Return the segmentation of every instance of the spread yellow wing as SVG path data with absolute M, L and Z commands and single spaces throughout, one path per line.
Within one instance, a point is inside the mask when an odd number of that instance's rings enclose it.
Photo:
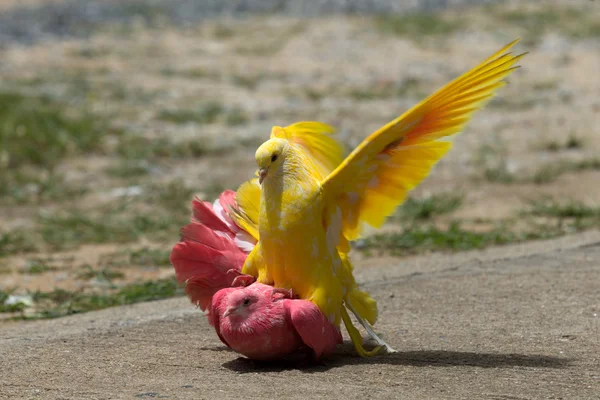
M 474 113 L 493 97 L 495 90 L 506 84 L 503 80 L 516 68 L 515 64 L 523 55 L 515 56 L 506 52 L 519 40 L 515 40 L 469 71 L 445 86 L 405 113 L 369 136 L 322 182 L 323 192 L 327 199 L 329 219 L 338 217 L 342 219 L 341 227 L 334 227 L 345 239 L 354 240 L 360 235 L 363 222 L 375 227 L 381 226 L 394 209 L 403 202 L 408 192 L 425 178 L 433 166 L 450 148 L 452 144 L 439 139 L 460 132 Z

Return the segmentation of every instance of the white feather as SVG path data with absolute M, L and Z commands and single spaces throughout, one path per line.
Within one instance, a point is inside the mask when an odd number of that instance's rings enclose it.
M 256 243 L 255 239 L 251 235 L 244 231 L 240 230 L 234 238 L 234 243 L 242 250 L 246 252 L 251 252 L 255 246 Z

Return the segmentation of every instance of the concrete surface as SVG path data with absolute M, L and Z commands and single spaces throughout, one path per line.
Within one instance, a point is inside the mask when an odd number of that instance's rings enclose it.
M 376 328 L 400 353 L 371 359 L 357 359 L 348 343 L 323 366 L 298 366 L 293 362 L 263 365 L 240 358 L 223 346 L 202 315 L 183 298 L 116 308 L 54 320 L 0 325 L 1 382 L 0 399 L 125 399 L 148 398 L 188 399 L 245 398 L 396 398 L 575 399 L 600 398 L 600 232 L 589 232 L 561 239 L 452 255 L 429 255 L 402 260 L 383 258 L 362 260 L 357 267 L 357 278 L 380 302 L 381 316 Z

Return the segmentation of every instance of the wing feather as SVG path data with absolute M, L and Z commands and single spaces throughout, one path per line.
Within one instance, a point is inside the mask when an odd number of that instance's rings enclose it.
M 435 163 L 444 156 L 451 147 L 451 143 L 439 139 L 461 132 L 475 112 L 494 96 L 494 92 L 505 84 L 503 80 L 517 68 L 515 64 L 523 55 L 515 56 L 506 52 L 519 40 L 514 40 L 477 66 L 448 84 L 399 117 L 393 120 L 369 136 L 322 182 L 323 192 L 327 198 L 327 202 L 341 208 L 343 224 L 341 241 L 356 239 L 360 234 L 364 223 L 378 228 L 405 198 L 407 194 L 426 177 Z M 334 207 L 328 207 L 325 212 L 332 213 Z

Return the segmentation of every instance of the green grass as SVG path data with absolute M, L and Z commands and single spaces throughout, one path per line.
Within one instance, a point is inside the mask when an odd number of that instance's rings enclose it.
M 459 222 L 452 222 L 448 228 L 441 228 L 431 225 L 413 225 L 400 232 L 384 233 L 374 235 L 364 240 L 361 250 L 369 252 L 375 251 L 388 252 L 394 255 L 403 255 L 420 253 L 430 251 L 464 251 L 478 249 L 494 245 L 500 245 L 538 239 L 551 238 L 563 233 L 555 228 L 550 229 L 546 227 L 523 232 L 512 231 L 505 225 L 500 225 L 491 230 L 482 232 L 463 229 Z
M 178 285 L 174 278 L 169 278 L 158 280 L 128 284 L 115 291 L 108 293 L 96 293 L 74 292 L 56 288 L 53 292 L 36 292 L 32 295 L 36 310 L 33 314 L 22 314 L 20 318 L 25 319 L 55 318 L 73 314 L 103 309 L 105 308 L 173 297 L 185 294 L 182 288 Z
M 81 48 L 75 49 L 69 52 L 69 54 L 78 57 L 89 59 L 93 59 L 102 58 L 110 55 L 111 51 L 109 47 L 83 47 Z
M 70 155 L 98 151 L 102 146 L 107 127 L 100 120 L 83 111 L 77 112 L 72 108 L 45 97 L 30 97 L 14 92 L 1 92 L 0 97 L 0 169 L 9 168 L 17 168 L 24 165 L 32 165 L 52 169 Z
M 95 279 L 100 281 L 111 282 L 116 279 L 121 279 L 125 277 L 125 273 L 108 268 L 103 268 L 95 269 L 88 265 L 83 266 L 84 270 L 78 274 L 78 278 L 88 280 Z
M 58 269 L 56 266 L 50 264 L 49 261 L 41 258 L 34 258 L 27 261 L 27 267 L 19 272 L 26 274 L 30 274 L 35 275 L 40 274 L 51 271 L 54 271 Z
M 526 181 L 530 181 L 534 183 L 541 184 L 549 183 L 554 181 L 563 174 L 588 170 L 600 170 L 600 158 L 591 158 L 578 161 L 558 161 L 554 163 L 550 163 L 543 166 L 533 173 L 532 176 L 525 179 Z
M 117 163 L 108 167 L 106 170 L 106 172 L 109 176 L 119 178 L 138 178 L 149 174 L 152 170 L 152 166 L 145 160 L 137 160 L 121 160 Z
M 0 257 L 2 257 L 14 254 L 37 251 L 39 248 L 34 236 L 29 231 L 22 229 L 15 229 L 8 232 L 0 233 Z
M 46 202 L 77 199 L 88 192 L 88 188 L 68 183 L 62 175 L 32 168 L 23 167 L 19 169 L 0 172 L 0 204 L 38 204 Z
M 423 219 L 413 219 L 402 231 L 376 234 L 364 239 L 358 248 L 369 255 L 375 251 L 399 256 L 427 252 L 449 251 L 453 252 L 480 249 L 490 246 L 518 243 L 533 240 L 547 239 L 585 230 L 600 227 L 600 207 L 586 205 L 580 202 L 572 200 L 559 202 L 550 198 L 544 198 L 532 201 L 527 208 L 519 212 L 515 218 L 497 222 L 489 221 L 476 221 L 485 224 L 475 229 L 463 228 L 461 221 L 453 221 L 445 228 Z M 418 207 L 413 215 L 422 215 Z
M 225 119 L 225 123 L 230 126 L 236 126 L 243 125 L 249 122 L 250 118 L 244 111 L 239 108 L 233 108 L 226 114 Z
M 183 294 L 183 288 L 179 287 L 179 286 L 174 278 L 169 278 L 160 280 L 137 283 L 127 285 L 120 289 L 117 295 L 123 304 L 131 304 L 139 302 L 150 301 L 172 297 Z
M 250 90 L 255 90 L 260 82 L 264 79 L 264 75 L 259 74 L 257 75 L 232 75 L 231 78 L 233 84 L 244 88 Z
M 122 243 L 135 242 L 143 237 L 152 240 L 165 240 L 177 238 L 180 228 L 189 222 L 190 206 L 194 191 L 186 186 L 180 181 L 174 181 L 167 184 L 146 185 L 142 188 L 146 194 L 142 197 L 126 198 L 103 207 L 98 207 L 92 212 L 79 208 L 74 208 L 68 211 L 40 212 L 36 219 L 36 226 L 28 229 L 17 229 L 0 234 L 0 257 L 8 255 L 32 252 L 42 250 L 59 250 L 75 248 L 83 244 L 98 244 L 115 242 Z M 160 258 L 158 254 L 153 254 L 154 259 Z
M 212 102 L 196 109 L 163 110 L 158 115 L 158 119 L 177 124 L 193 123 L 204 124 L 212 124 L 221 121 L 231 126 L 241 125 L 249 121 L 249 116 L 241 109 L 237 107 L 227 109 L 219 103 Z
M 235 35 L 236 31 L 229 26 L 230 25 L 222 24 L 218 24 L 213 27 L 212 32 L 212 36 L 217 39 L 221 40 L 225 40 L 231 38 Z
M 186 214 L 190 212 L 190 203 L 193 197 L 194 190 L 186 186 L 185 183 L 179 180 L 175 180 L 168 183 L 169 184 L 155 185 L 151 185 L 147 190 L 150 194 L 147 200 L 154 204 L 158 205 L 171 214 L 177 215 L 182 213 Z
M 55 250 L 76 247 L 82 244 L 94 244 L 115 242 L 124 243 L 136 241 L 143 237 L 159 240 L 169 238 L 177 237 L 180 228 L 189 222 L 190 206 L 193 191 L 179 181 L 162 185 L 151 185 L 144 188 L 146 195 L 142 198 L 125 199 L 122 204 L 113 204 L 107 209 L 95 214 L 76 209 L 67 212 L 57 213 L 40 214 L 37 231 L 46 245 Z M 148 207 L 148 211 L 141 211 L 140 206 Z
M 220 72 L 209 70 L 201 67 L 197 67 L 184 70 L 178 70 L 168 67 L 160 70 L 161 75 L 168 77 L 182 77 L 194 79 L 199 79 L 220 80 L 221 76 Z
M 12 290 L 8 291 L 5 291 L 0 289 L 0 313 L 9 313 L 20 312 L 25 309 L 25 305 L 21 303 L 14 304 L 10 305 L 5 305 L 5 302 L 12 293 Z
M 200 124 L 210 124 L 215 123 L 220 116 L 226 112 L 224 106 L 219 103 L 211 102 L 195 109 L 175 110 L 163 110 L 158 115 L 158 119 L 168 122 L 179 124 L 189 123 L 192 122 Z
M 327 96 L 327 92 L 319 90 L 315 88 L 307 87 L 304 90 L 304 92 L 305 96 L 310 100 L 314 102 L 318 102 L 319 101 L 323 98 Z
M 223 184 L 219 182 L 214 181 L 209 183 L 203 187 L 202 191 L 204 194 L 205 198 L 210 199 L 214 199 L 216 198 L 226 189 L 223 185 Z
M 38 233 L 45 244 L 53 250 L 59 250 L 73 248 L 83 244 L 96 244 L 116 242 L 127 243 L 136 241 L 142 237 L 161 239 L 176 237 L 179 230 L 189 220 L 188 216 L 183 216 L 175 210 L 170 214 L 165 212 L 155 213 L 123 213 L 117 212 L 104 215 L 94 216 L 80 210 L 60 213 L 44 214 L 40 216 Z
M 560 141 L 557 139 L 552 139 L 545 142 L 538 147 L 542 150 L 552 152 L 557 152 L 565 150 L 573 150 L 582 149 L 584 146 L 584 140 L 572 133 L 568 137 L 565 141 Z
M 529 177 L 524 180 L 529 181 L 533 183 L 540 184 L 544 184 L 549 183 L 554 181 L 561 175 L 565 172 L 562 166 L 558 164 L 549 164 L 539 168 Z
M 507 151 L 503 144 L 498 142 L 493 145 L 486 144 L 481 146 L 473 161 L 478 170 L 482 171 L 482 178 L 489 182 L 507 184 L 516 182 L 519 178 L 509 170 L 507 160 Z
M 505 111 L 513 112 L 530 110 L 539 104 L 542 105 L 548 104 L 550 101 L 547 97 L 525 96 L 520 97 L 496 97 L 489 103 L 488 107 Z
M 84 107 L 77 108 L 43 96 L 28 96 L 15 92 L 0 92 L 0 204 L 37 204 L 47 202 L 77 199 L 87 192 L 87 187 L 74 185 L 66 181 L 64 176 L 55 172 L 56 167 L 69 157 L 98 152 L 104 152 L 104 138 L 109 134 L 119 134 L 117 130 L 109 129 L 106 119 L 91 115 Z
M 524 214 L 547 217 L 552 217 L 561 219 L 566 218 L 600 218 L 600 208 L 589 206 L 577 201 L 571 200 L 564 202 L 559 202 L 550 198 L 532 201 L 531 201 L 528 209 L 524 211 Z
M 502 11 L 495 13 L 495 17 L 501 22 L 513 25 L 525 31 L 525 44 L 536 44 L 540 37 L 550 32 L 558 32 L 571 38 L 576 39 L 580 39 L 600 37 L 600 21 L 592 10 L 578 9 L 565 7 L 557 8 L 553 8 L 550 6 L 542 9 L 534 10 L 520 10 Z
M 509 170 L 507 159 L 507 150 L 500 142 L 493 145 L 483 145 L 476 154 L 473 163 L 482 173 L 482 177 L 489 182 L 508 184 L 515 183 L 530 183 L 543 184 L 555 181 L 562 174 L 588 170 L 600 170 L 600 158 L 589 158 L 576 161 L 564 160 L 560 160 L 543 165 L 536 170 L 526 174 L 518 174 Z M 583 147 L 583 141 L 572 133 L 564 143 L 552 142 L 546 143 L 543 147 L 554 149 L 556 147 L 560 149 L 577 149 Z
M 247 41 L 242 42 L 243 44 L 235 46 L 234 50 L 237 54 L 241 56 L 256 57 L 265 57 L 274 56 L 284 47 L 287 42 L 287 39 L 279 39 L 275 38 L 275 39 L 256 41 L 251 43 Z
M 210 154 L 218 153 L 219 149 L 212 149 L 206 145 L 205 140 L 196 140 L 174 143 L 165 138 L 150 138 L 134 135 L 127 135 L 122 137 L 116 150 L 118 155 L 132 168 L 139 168 L 144 163 L 168 158 L 187 159 L 198 158 Z M 113 174 L 120 173 L 113 170 Z M 141 162 L 136 161 L 141 160 Z
M 559 81 L 555 80 L 546 80 L 542 81 L 536 82 L 532 84 L 532 88 L 536 91 L 552 91 L 557 89 L 559 85 Z
M 137 239 L 137 231 L 126 222 L 118 218 L 112 216 L 96 218 L 83 211 L 78 211 L 69 212 L 42 214 L 40 218 L 40 232 L 42 239 L 54 249 L 62 249 L 72 247 L 77 244 L 90 243 L 125 242 L 129 242 Z
M 131 251 L 129 260 L 131 264 L 138 265 L 165 266 L 170 266 L 170 250 L 154 249 L 145 247 L 137 250 Z
M 453 212 L 461 206 L 464 196 L 451 193 L 444 193 L 442 194 L 437 194 L 427 197 L 419 199 L 411 197 L 400 207 L 397 214 L 399 218 L 408 219 L 427 220 L 437 216 L 447 214 Z
M 394 97 L 403 98 L 409 97 L 414 98 L 425 98 L 427 94 L 423 87 L 423 82 L 416 78 L 409 77 L 393 84 L 375 85 L 364 88 L 355 88 L 347 91 L 346 95 L 356 100 L 363 101 L 381 99 L 396 98 Z
M 452 34 L 462 29 L 463 25 L 459 20 L 452 20 L 440 14 L 423 12 L 423 13 L 392 14 L 376 17 L 374 21 L 376 28 L 381 32 L 409 38 L 419 41 L 426 37 L 436 36 L 437 37 Z
M 102 255 L 99 261 L 99 265 L 105 268 L 112 268 L 132 266 L 155 266 L 160 267 L 167 266 L 171 267 L 170 260 L 170 250 L 161 249 L 159 248 L 142 247 L 135 249 L 130 249 Z
M 564 145 L 564 148 L 573 150 L 574 149 L 579 149 L 583 148 L 584 144 L 584 139 L 580 138 L 573 134 L 570 134 L 567 140 Z

